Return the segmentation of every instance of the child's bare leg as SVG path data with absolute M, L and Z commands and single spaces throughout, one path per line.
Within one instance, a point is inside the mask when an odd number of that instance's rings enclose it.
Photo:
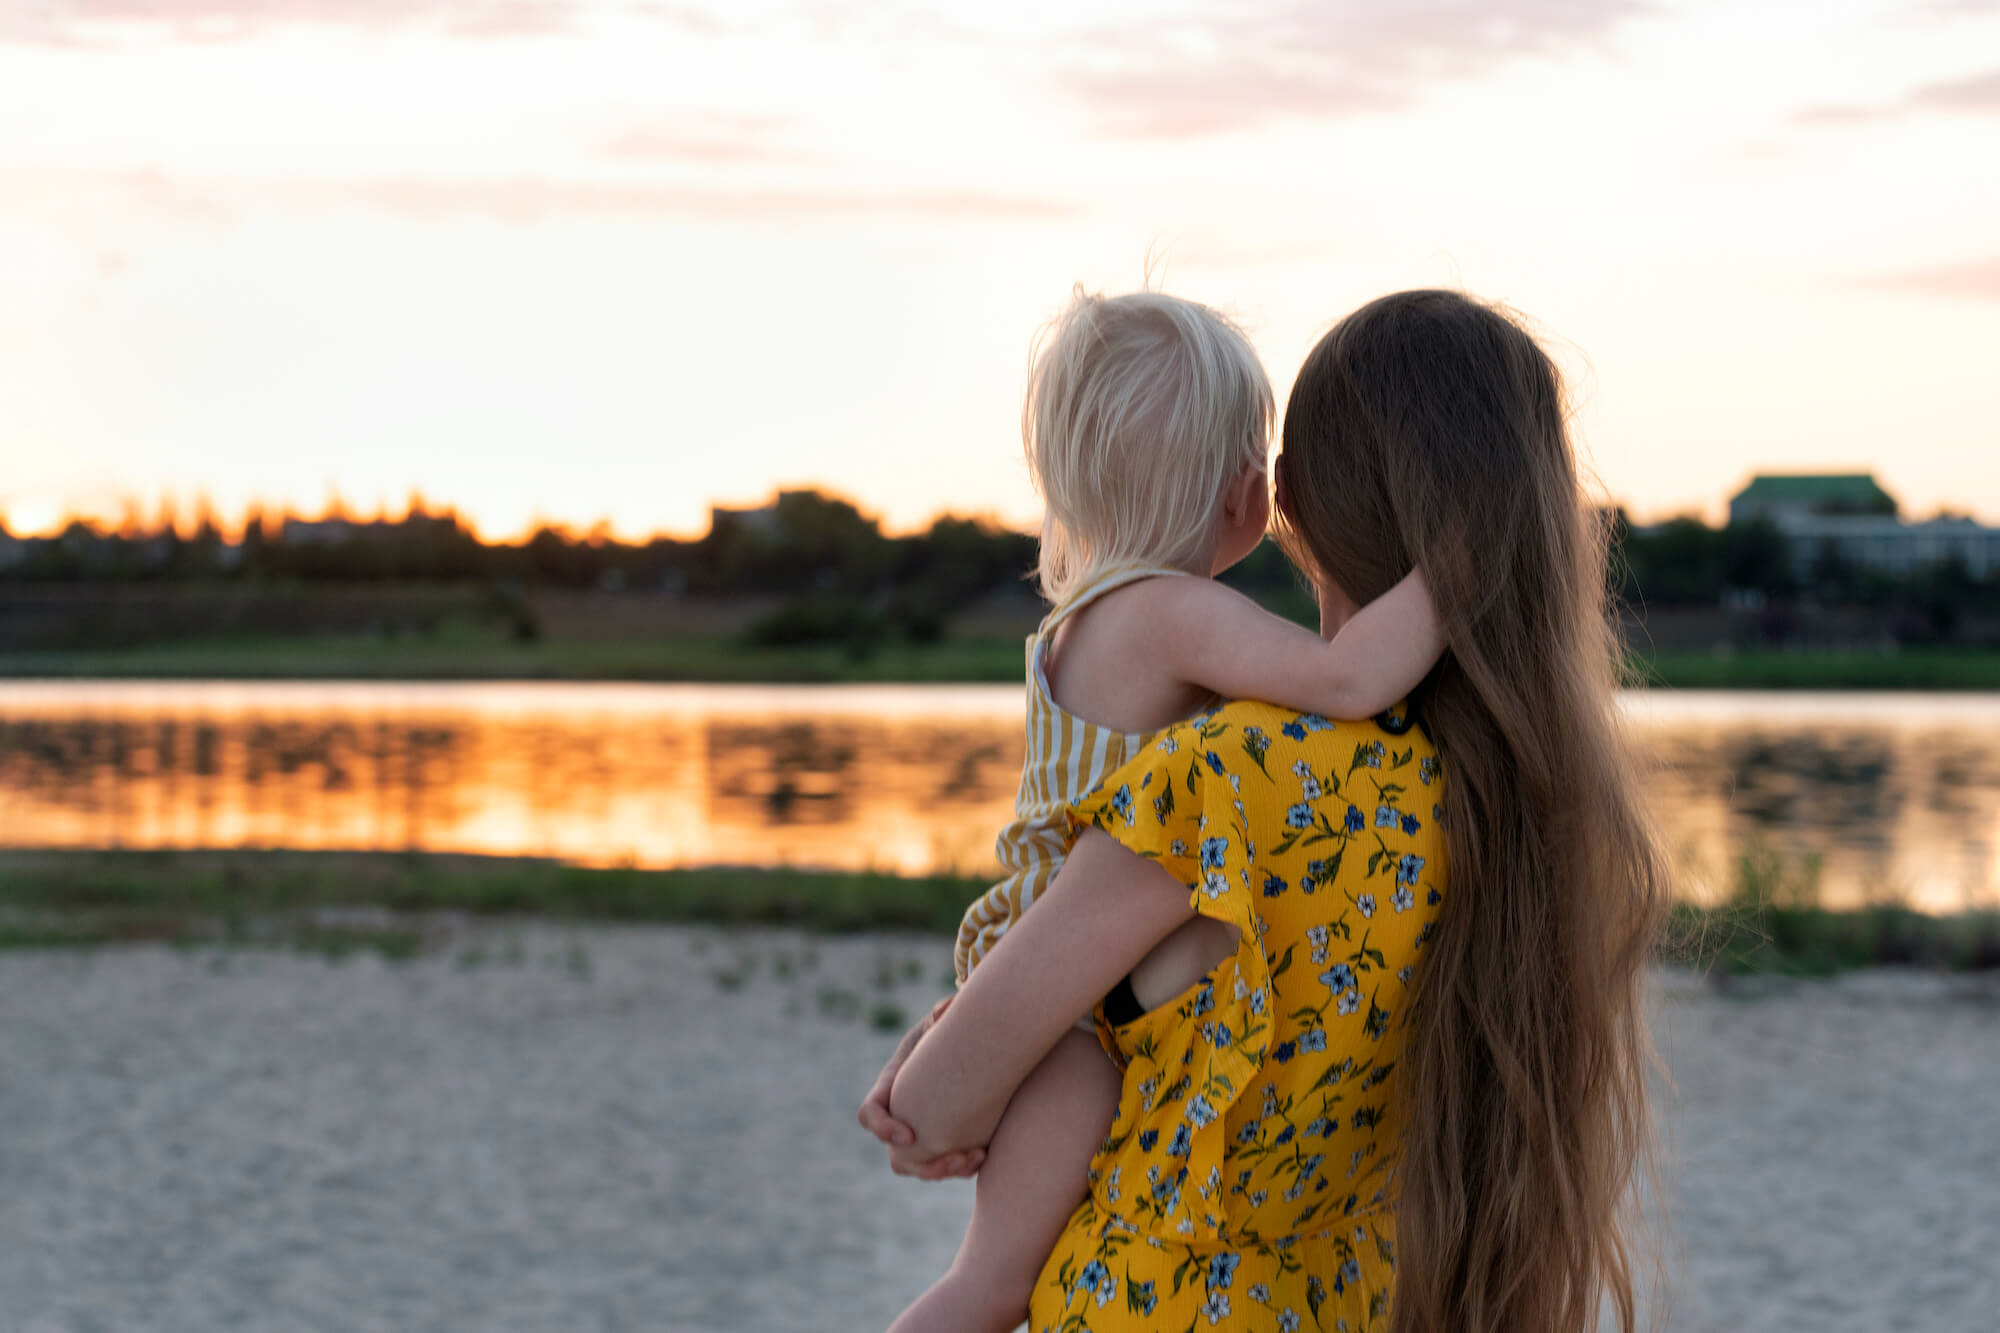
M 1118 1104 L 1121 1077 L 1093 1036 L 1076 1029 L 1065 1036 L 1016 1091 L 996 1129 L 978 1178 L 973 1216 L 951 1269 L 897 1319 L 889 1333 L 1006 1333 L 1024 1321 L 1033 1285 L 1069 1218 L 1085 1196 L 1088 1164 L 1107 1132 Z

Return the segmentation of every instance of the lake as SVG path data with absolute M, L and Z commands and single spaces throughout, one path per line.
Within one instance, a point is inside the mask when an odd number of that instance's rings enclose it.
M 0 845 L 22 848 L 260 847 L 468 852 L 661 867 L 716 863 L 989 873 L 993 836 L 1010 815 L 1021 752 L 1021 688 L 1010 686 L 715 686 L 546 683 L 204 682 L 0 681 Z M 1819 862 L 1819 897 L 1831 907 L 1894 899 L 1937 913 L 2000 905 L 2000 696 L 1661 691 L 1626 695 L 1622 708 L 1652 767 L 1652 794 L 1693 900 L 1725 892 L 1734 856 L 1753 846 Z

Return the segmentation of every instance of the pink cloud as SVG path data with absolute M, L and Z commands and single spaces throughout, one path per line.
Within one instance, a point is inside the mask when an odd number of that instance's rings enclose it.
M 1410 105 L 1436 84 L 1483 76 L 1513 61 L 1604 45 L 1620 25 L 1650 8 L 1637 0 L 1430 0 L 1389 6 L 1370 0 L 1336 0 L 1332 3 L 1289 3 L 1177 23 L 1148 23 L 1087 33 L 1070 43 L 1071 58 L 1055 81 L 1114 133 L 1143 138 L 1177 138 L 1252 129 L 1279 119 L 1349 116 Z
M 195 219 L 218 221 L 274 209 L 321 211 L 359 209 L 424 220 L 475 216 L 519 224 L 562 219 L 664 218 L 737 222 L 883 216 L 915 217 L 943 221 L 1043 221 L 1075 216 L 1077 207 L 1053 200 L 972 190 L 887 187 L 876 189 L 726 188 L 558 181 L 534 178 L 458 180 L 414 177 L 349 178 L 308 180 L 183 178 L 161 173 L 31 169 L 0 172 L 0 199 L 11 197 L 46 203 L 87 203 L 94 207 L 119 201 Z
M 470 36 L 517 36 L 542 34 L 569 29 L 581 9 L 580 0 L 46 0 L 26 14 L 0 19 L 0 41 L 77 45 L 126 34 L 142 34 L 188 41 L 225 41 L 245 39 L 286 27 L 317 26 L 373 31 L 428 28 Z
M 2000 254 L 1992 257 L 1960 263 L 1874 276 L 1863 280 L 1863 285 L 1888 290 L 1989 301 L 2000 301 Z
M 1900 120 L 1921 112 L 1939 112 L 1965 114 L 2000 114 L 2000 69 L 1981 74 L 1919 86 L 1893 102 L 1869 105 L 1828 105 L 1803 109 L 1791 116 L 1791 124 L 1833 126 L 1872 124 Z
M 1911 94 L 1909 100 L 1915 105 L 1930 109 L 1961 112 L 1986 113 L 2000 112 L 2000 68 L 1980 75 L 1928 85 Z

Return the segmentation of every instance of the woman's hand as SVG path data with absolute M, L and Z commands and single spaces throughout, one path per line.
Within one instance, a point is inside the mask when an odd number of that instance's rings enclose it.
M 905 1034 L 861 1104 L 857 1118 L 860 1124 L 890 1149 L 890 1167 L 897 1174 L 931 1182 L 974 1175 L 983 1163 L 984 1149 L 970 1149 L 933 1156 L 912 1147 L 916 1136 L 911 1128 L 894 1117 L 889 1107 L 890 1093 L 896 1075 L 920 1041 L 949 1006 L 953 997 L 948 995 L 938 1001 L 928 1015 Z

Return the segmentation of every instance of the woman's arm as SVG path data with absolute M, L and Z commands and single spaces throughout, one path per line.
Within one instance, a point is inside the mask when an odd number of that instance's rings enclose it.
M 1133 853 L 1099 830 L 1084 831 L 1054 880 L 978 966 L 953 1002 L 895 1075 L 888 1102 L 894 1118 L 914 1131 L 916 1143 L 902 1152 L 909 1163 L 986 1144 L 1015 1090 L 1064 1033 L 1166 936 L 1193 916 L 1189 888 L 1156 863 Z
M 1227 699 L 1257 699 L 1337 718 L 1367 718 L 1406 698 L 1444 653 L 1447 644 L 1421 572 L 1413 571 L 1379 598 L 1359 610 L 1330 641 L 1263 609 L 1250 599 L 1209 579 L 1158 579 L 1144 585 L 1161 603 L 1149 620 L 1152 652 L 1182 679 Z

